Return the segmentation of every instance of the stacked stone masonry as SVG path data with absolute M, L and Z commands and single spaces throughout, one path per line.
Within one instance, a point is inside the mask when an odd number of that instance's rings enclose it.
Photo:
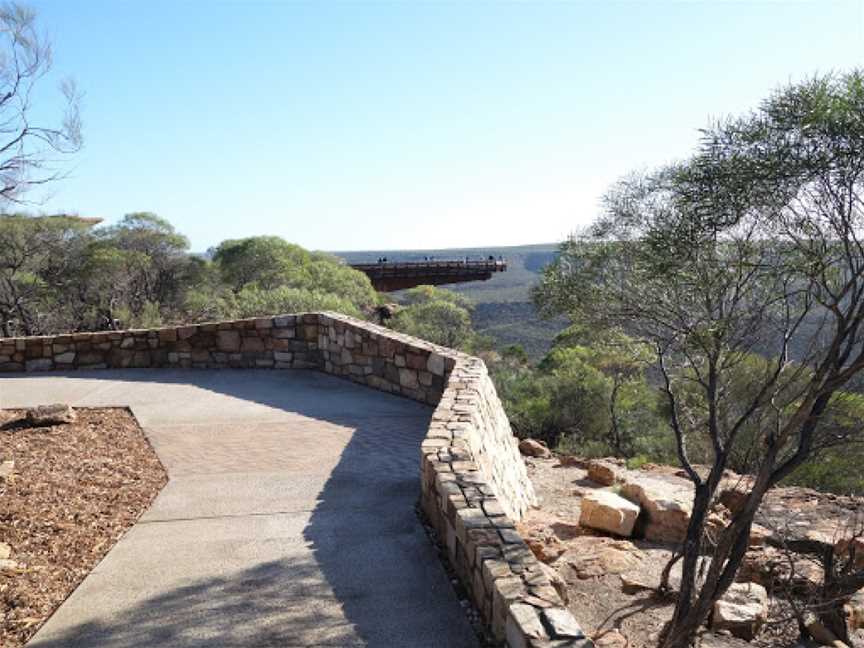
M 317 369 L 374 388 L 437 406 L 421 449 L 422 507 L 446 548 L 450 561 L 496 639 L 511 648 L 587 648 L 592 646 L 553 588 L 515 526 L 536 499 L 509 423 L 484 365 L 480 359 L 359 320 L 332 313 L 309 313 L 167 328 L 0 339 L 0 372 L 125 368 L 234 368 Z
M 319 364 L 317 349 L 318 315 L 305 314 L 252 319 L 147 330 L 114 331 L 20 338 L 0 338 L 0 371 L 27 371 L 118 368 L 317 368 Z

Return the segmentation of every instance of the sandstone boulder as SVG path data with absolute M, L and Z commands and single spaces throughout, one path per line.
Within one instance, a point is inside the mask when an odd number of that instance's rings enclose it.
M 770 530 L 758 524 L 754 523 L 751 526 L 749 542 L 750 548 L 764 546 L 772 534 Z
M 711 623 L 712 629 L 716 631 L 728 630 L 733 636 L 749 641 L 755 637 L 767 619 L 768 611 L 768 594 L 763 586 L 753 583 L 733 583 L 721 599 L 715 603 Z
M 585 579 L 625 573 L 638 568 L 643 558 L 642 552 L 631 542 L 604 537 L 590 536 L 582 536 L 568 543 L 568 550 L 561 556 L 556 564 L 562 576 L 569 582 L 579 579 Z
M 0 480 L 4 480 L 9 478 L 14 472 L 15 468 L 15 464 L 14 460 L 6 460 L 4 461 L 0 461 Z
M 567 541 L 573 538 L 585 535 L 585 530 L 577 523 L 571 522 L 567 520 L 558 519 L 551 522 L 550 526 L 555 535 L 563 541 Z
M 75 422 L 77 416 L 72 407 L 67 404 L 51 404 L 38 406 L 27 410 L 26 415 L 26 419 L 31 426 L 51 426 Z
M 11 555 L 11 547 L 8 543 L 0 542 L 0 560 L 9 559 Z
M 732 484 L 721 482 L 718 491 L 717 497 L 719 501 L 733 513 L 740 511 L 743 507 L 749 492 L 745 485 L 736 483 Z
M 729 523 L 731 519 L 731 514 L 727 508 L 722 504 L 716 504 L 709 513 L 705 521 L 705 534 L 708 542 L 711 546 L 715 545 L 718 540 L 720 535 Z
M 646 517 L 644 533 L 645 538 L 653 541 L 679 543 L 684 540 L 692 509 L 692 488 L 684 482 L 673 482 L 660 478 L 626 473 L 620 493 L 626 498 L 640 505 Z
M 587 494 L 581 499 L 581 506 L 580 525 L 590 528 L 609 532 L 620 536 L 627 537 L 631 536 L 641 508 L 632 502 L 610 491 L 597 490 Z
M 609 461 L 603 460 L 593 460 L 588 463 L 587 470 L 588 479 L 604 486 L 611 486 L 618 480 L 620 468 Z
M 521 440 L 518 447 L 521 453 L 526 456 L 542 458 L 546 458 L 551 456 L 551 452 L 545 443 L 531 438 Z

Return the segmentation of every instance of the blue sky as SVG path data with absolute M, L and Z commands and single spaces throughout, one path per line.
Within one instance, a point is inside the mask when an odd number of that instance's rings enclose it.
M 775 86 L 817 73 L 864 65 L 864 0 L 760 2 L 575 1 L 569 2 L 158 2 L 40 0 L 33 4 L 55 45 L 55 76 L 72 75 L 84 92 L 85 149 L 70 162 L 70 177 L 54 187 L 42 211 L 67 210 L 112 221 L 131 211 L 153 211 L 169 219 L 200 251 L 224 239 L 273 233 L 310 248 L 335 250 L 509 245 L 555 241 L 594 218 L 603 189 L 621 175 L 685 156 L 710 118 L 749 110 Z M 53 106 L 45 97 L 39 112 Z

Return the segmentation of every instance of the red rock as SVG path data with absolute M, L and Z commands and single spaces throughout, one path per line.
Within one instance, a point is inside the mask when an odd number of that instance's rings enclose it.
M 519 451 L 526 456 L 541 458 L 546 458 L 551 456 L 551 452 L 544 442 L 533 439 L 524 439 L 519 442 Z

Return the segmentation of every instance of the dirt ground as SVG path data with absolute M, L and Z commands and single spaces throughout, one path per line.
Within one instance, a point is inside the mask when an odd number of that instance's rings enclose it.
M 8 476 L 0 478 L 0 646 L 11 648 L 22 646 L 146 509 L 167 481 L 165 471 L 129 410 L 113 409 L 78 409 L 76 422 L 46 427 L 28 427 L 23 411 L 12 410 L 0 411 L 0 462 L 14 460 L 14 468 Z
M 655 648 L 662 626 L 671 618 L 674 607 L 674 595 L 660 596 L 654 589 L 659 584 L 662 570 L 672 555 L 673 545 L 634 539 L 616 538 L 578 526 L 581 497 L 588 491 L 602 487 L 588 479 L 583 462 L 556 458 L 525 458 L 540 502 L 539 508 L 531 511 L 520 527 L 541 560 L 553 567 L 566 583 L 569 599 L 569 607 L 587 634 L 601 646 L 612 648 Z M 809 645 L 798 641 L 798 628 L 782 601 L 772 598 L 768 623 L 757 637 L 749 643 L 727 636 L 707 636 L 702 646 L 776 648 Z M 826 505 L 815 504 L 792 489 L 781 489 L 768 504 L 772 506 L 788 506 L 790 499 L 802 500 L 805 510 L 811 508 L 825 520 Z M 665 479 L 673 479 L 674 470 L 667 467 L 648 467 Z M 671 585 L 674 591 L 680 581 L 680 568 L 672 571 Z M 838 498 L 825 494 L 826 501 L 832 502 Z M 843 507 L 837 506 L 838 515 L 846 514 Z M 859 635 L 854 646 L 864 646 Z
M 565 551 L 552 564 L 566 580 L 570 599 L 569 606 L 588 636 L 598 639 L 616 629 L 627 638 L 632 648 L 656 646 L 656 635 L 672 614 L 673 602 L 656 598 L 650 591 L 642 591 L 632 595 L 623 593 L 621 576 L 647 584 L 659 583 L 660 571 L 671 556 L 671 550 L 661 545 L 640 541 L 630 542 L 605 537 L 578 526 L 581 496 L 598 485 L 588 480 L 586 471 L 582 467 L 561 465 L 557 459 L 528 458 L 529 473 L 540 501 L 540 508 L 532 511 L 524 523 L 527 528 L 549 526 L 565 547 Z

